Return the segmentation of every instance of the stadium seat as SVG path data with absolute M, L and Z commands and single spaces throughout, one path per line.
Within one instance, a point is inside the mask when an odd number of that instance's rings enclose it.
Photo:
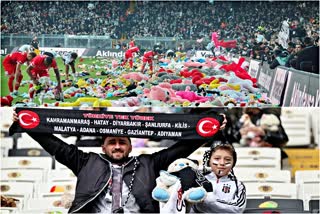
M 5 196 L 7 197 L 11 197 L 15 198 L 19 200 L 19 208 L 22 208 L 25 203 L 27 199 L 33 197 L 34 189 L 34 184 L 29 182 L 1 182 L 1 187 L 0 194 Z
M 7 181 L 26 182 L 43 182 L 44 180 L 44 171 L 35 169 L 36 170 L 24 169 L 2 169 L 1 172 L 1 181 Z
M 71 170 L 52 170 L 48 172 L 47 178 L 47 182 L 56 182 L 71 181 L 75 181 L 77 179 L 76 177 Z
M 249 168 L 260 168 L 271 169 L 280 170 L 281 168 L 281 162 L 277 160 L 273 159 L 267 160 L 269 159 L 264 159 L 250 158 L 252 159 L 246 158 L 248 159 L 238 159 L 236 164 L 235 168 L 244 168 L 242 167 Z
M 141 154 L 151 154 L 159 151 L 165 149 L 164 147 L 143 147 L 141 148 L 133 148 L 132 153 L 131 151 L 130 156 L 137 156 Z
M 295 175 L 295 172 L 299 170 L 320 170 L 319 163 L 319 149 L 310 149 L 308 148 L 298 149 L 289 148 L 284 150 L 289 157 L 289 162 L 292 167 L 291 172 L 292 170 L 292 177 L 296 176 Z
M 1 169 L 37 169 L 50 170 L 52 165 L 52 158 L 50 157 L 6 157 L 8 158 L 3 158 L 1 161 Z
M 255 183 L 259 182 L 274 183 L 290 183 L 291 181 L 291 174 L 289 170 L 278 170 L 274 169 L 256 168 L 235 168 L 235 174 L 238 179 L 246 184 L 247 183 Z
M 296 199 L 297 197 L 296 189 L 296 185 L 291 183 L 247 183 L 245 184 L 246 188 L 247 196 L 248 199 L 253 198 L 259 198 L 270 197 L 271 199 L 275 198 L 280 199 Z
M 23 213 L 67 213 L 69 209 L 65 209 L 61 204 L 61 196 L 53 196 L 55 197 L 41 198 L 33 198 L 29 199 L 24 207 Z
M 26 133 L 22 133 L 20 138 L 18 138 L 17 144 L 17 148 L 20 149 L 31 148 L 35 148 L 42 149 L 42 148 L 38 142 L 37 142 Z
M 91 152 L 96 153 L 98 154 L 103 153 L 102 148 L 103 147 L 78 147 L 78 149 L 83 151 L 87 153 Z
M 0 131 L 8 132 L 10 125 L 11 127 L 12 122 L 13 108 L 5 107 L 1 107 L 0 110 L 0 116 L 1 120 Z
M 245 208 L 245 213 L 299 213 L 303 212 L 303 202 L 302 200 L 294 199 L 275 199 L 265 198 L 263 199 L 247 199 L 246 210 Z
M 0 138 L 1 144 L 0 143 L 1 147 L 1 157 L 7 157 L 9 152 L 10 151 L 8 150 L 13 148 L 13 138 L 11 137 L 3 137 L 5 138 Z
M 29 148 L 25 149 L 10 149 L 9 152 L 8 156 L 21 156 L 38 157 L 46 157 L 50 156 L 51 158 L 51 155 L 43 149 L 35 148 Z
M 39 183 L 35 188 L 35 193 L 36 197 L 44 197 L 44 198 L 48 197 L 59 196 L 63 195 L 64 192 L 67 192 L 74 193 L 76 184 L 76 181 L 68 181 L 64 182 L 55 182 Z
M 318 200 L 310 200 L 309 203 L 309 209 L 310 213 L 319 213 L 319 207 L 320 201 Z
M 68 169 L 67 167 L 56 160 L 55 161 L 55 168 L 53 169 L 58 170 L 69 170 L 70 171 L 69 167 Z
M 275 160 L 280 162 L 281 160 L 281 152 L 279 148 L 274 148 L 256 147 L 257 148 L 249 147 L 236 147 L 235 149 L 237 153 L 237 158 L 240 159 L 255 159 L 264 160 L 262 159 L 271 160 Z
M 76 141 L 77 137 L 75 136 L 70 136 L 64 137 L 63 135 L 59 134 L 54 134 L 54 136 L 58 137 L 60 139 L 65 142 L 65 143 L 74 145 Z
M 305 209 L 309 211 L 309 201 L 312 200 L 320 199 L 320 171 L 318 170 L 307 170 L 303 171 L 296 171 L 295 177 L 295 181 L 297 186 L 297 193 L 298 198 L 303 200 L 304 201 Z
M 314 108 L 313 110 L 312 108 L 311 114 L 312 114 L 311 118 L 312 126 L 312 132 L 314 137 L 314 141 L 318 146 L 319 148 L 320 129 L 320 124 L 319 126 L 320 120 L 320 109 L 318 108 Z
M 311 142 L 311 130 L 309 112 L 304 109 L 306 108 L 283 108 L 281 117 L 282 125 L 284 128 L 288 136 L 289 140 L 289 141 L 286 146 L 289 147 L 305 146 L 309 146 Z

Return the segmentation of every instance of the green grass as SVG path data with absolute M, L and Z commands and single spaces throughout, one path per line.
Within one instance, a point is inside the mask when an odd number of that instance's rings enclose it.
M 76 64 L 76 71 L 78 72 L 82 71 L 82 69 L 77 67 L 79 64 L 86 65 L 85 70 L 89 71 L 90 75 L 89 76 L 79 77 L 80 78 L 96 78 L 96 72 L 101 71 L 106 71 L 106 65 L 112 63 L 105 60 L 92 58 L 86 58 L 81 62 L 80 63 L 78 58 Z M 9 94 L 9 89 L 7 84 L 8 80 L 8 76 L 6 76 L 3 67 L 2 62 L 4 58 L 2 55 L 1 60 L 1 97 Z M 65 73 L 65 67 L 61 58 L 59 57 L 56 59 L 60 73 Z M 28 93 L 29 84 L 25 84 L 20 86 L 19 90 L 19 94 L 26 93 Z M 26 65 L 22 65 L 23 82 L 25 80 L 30 80 L 30 78 L 26 72 Z M 56 82 L 56 78 L 53 69 L 49 69 L 50 79 Z M 13 104 L 17 103 L 15 102 L 20 102 L 27 98 L 18 97 L 13 100 Z M 73 102 L 79 98 L 72 97 L 69 99 L 65 99 L 65 102 Z M 57 101 L 55 100 L 45 99 L 44 102 L 47 103 L 54 103 Z M 96 69 L 91 69 L 91 72 L 90 70 L 90 66 L 100 66 L 100 68 Z M 35 103 L 39 104 L 39 103 L 38 99 L 34 99 Z M 61 76 L 61 80 L 65 80 L 65 76 Z M 63 90 L 65 90 L 69 87 L 64 87 Z M 71 72 L 71 69 L 69 69 L 69 76 Z M 98 78 L 106 78 L 102 76 L 101 76 Z

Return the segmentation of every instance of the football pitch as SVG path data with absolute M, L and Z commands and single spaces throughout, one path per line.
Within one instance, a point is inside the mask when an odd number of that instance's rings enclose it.
M 90 74 L 85 76 L 79 76 L 78 79 L 83 79 L 85 80 L 89 78 L 94 78 L 92 79 L 98 78 L 103 79 L 109 77 L 103 76 L 97 76 L 96 73 L 99 72 L 110 70 L 111 60 L 100 59 L 96 58 L 81 58 L 76 60 L 76 72 L 80 74 L 84 72 Z M 23 78 L 22 83 L 19 89 L 19 95 L 14 99 L 12 103 L 14 104 L 18 102 L 22 102 L 29 98 L 27 97 L 29 86 L 30 78 L 26 71 L 27 66 L 22 64 L 22 69 Z M 2 55 L 1 60 L 1 97 L 9 95 L 8 81 L 8 77 L 5 73 L 2 62 L 4 58 Z M 62 82 L 65 79 L 65 67 L 61 57 L 57 57 L 56 59 Z M 49 70 L 50 78 L 52 81 L 56 82 L 55 74 L 52 68 Z M 79 98 L 77 97 L 73 97 L 69 98 L 65 98 L 64 102 L 73 102 Z M 44 103 L 54 103 L 57 101 L 54 99 L 48 99 L 44 98 Z M 33 103 L 39 104 L 39 99 L 35 98 Z M 70 73 L 72 73 L 71 68 L 69 69 L 69 79 L 71 78 Z M 63 87 L 63 91 L 67 90 L 70 87 Z M 74 85 L 78 82 L 73 82 Z M 86 95 L 87 98 L 91 96 Z M 110 99 L 116 99 L 111 97 Z

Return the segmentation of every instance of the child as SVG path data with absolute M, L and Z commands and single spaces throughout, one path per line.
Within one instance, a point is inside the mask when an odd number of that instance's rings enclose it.
M 213 145 L 204 155 L 204 164 L 206 166 L 211 168 L 211 172 L 205 176 L 212 184 L 213 188 L 213 192 L 209 192 L 206 198 L 203 202 L 194 204 L 191 211 L 193 212 L 212 213 L 240 213 L 244 211 L 246 204 L 246 192 L 245 187 L 242 182 L 238 181 L 235 176 L 233 172 L 233 168 L 236 164 L 237 156 L 236 152 L 231 144 L 226 144 L 218 142 Z M 204 167 L 204 172 L 206 170 L 205 166 Z

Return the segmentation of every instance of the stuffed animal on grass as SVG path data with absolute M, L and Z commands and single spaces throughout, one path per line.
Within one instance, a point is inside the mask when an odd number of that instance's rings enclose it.
M 177 183 L 181 182 L 181 189 L 177 192 L 182 191 L 183 195 L 182 198 L 188 202 L 193 203 L 198 203 L 203 201 L 206 197 L 208 192 L 212 192 L 212 186 L 210 182 L 198 171 L 198 162 L 185 158 L 178 159 L 170 164 L 167 171 L 161 170 L 160 175 L 156 180 L 157 185 L 152 192 L 152 198 L 160 202 L 167 202 L 170 198 L 171 194 L 175 194 Z

